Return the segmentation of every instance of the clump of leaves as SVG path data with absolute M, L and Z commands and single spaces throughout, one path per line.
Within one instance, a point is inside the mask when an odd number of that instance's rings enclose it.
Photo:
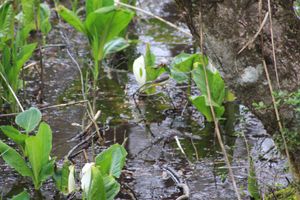
M 298 91 L 292 92 L 282 91 L 274 92 L 274 94 L 273 94 L 275 98 L 277 105 L 282 106 L 286 105 L 288 106 L 292 106 L 296 112 L 300 113 L 300 88 Z
M 33 53 L 36 47 L 36 43 L 27 44 L 28 33 L 26 34 L 23 28 L 19 29 L 19 26 L 15 26 L 15 12 L 13 8 L 12 1 L 7 1 L 0 5 L 0 52 L 1 56 L 0 61 L 0 70 L 1 76 L 0 83 L 4 94 L 4 98 L 8 103 L 12 104 L 11 108 L 15 108 L 15 99 L 8 88 L 9 84 L 15 93 L 20 88 L 21 82 L 19 78 L 22 66 L 29 60 Z
M 99 154 L 96 158 L 96 163 L 88 163 L 83 167 L 82 174 L 81 185 L 83 192 L 83 199 L 92 200 L 96 199 L 103 200 L 113 200 L 120 190 L 120 184 L 115 179 L 120 177 L 121 171 L 125 164 L 125 159 L 127 155 L 125 148 L 122 145 L 116 144 Z
M 55 159 L 50 157 L 52 146 L 52 133 L 51 129 L 47 123 L 41 122 L 40 124 L 41 116 L 40 111 L 35 108 L 32 108 L 20 114 L 16 118 L 16 122 L 24 131 L 25 129 L 26 134 L 21 133 L 20 131 L 11 126 L 2 126 L 0 127 L 3 133 L 13 141 L 20 146 L 20 148 L 24 153 L 20 153 L 0 140 L 0 151 L 1 155 L 5 162 L 17 171 L 20 175 L 28 177 L 32 179 L 35 189 L 39 189 L 44 181 L 48 179 L 53 173 Z M 37 133 L 33 135 L 29 135 L 37 126 L 39 126 Z
M 22 10 L 22 11 L 19 15 L 19 19 L 21 22 L 24 28 L 24 33 L 27 34 L 32 30 L 41 31 L 42 35 L 43 35 L 44 39 L 51 30 L 52 27 L 50 21 L 51 11 L 47 3 L 40 3 L 40 1 L 38 0 L 21 0 Z
M 107 55 L 117 52 L 125 48 L 129 45 L 127 41 L 122 37 L 123 31 L 127 27 L 134 15 L 134 12 L 114 6 L 114 0 L 107 0 L 103 1 L 95 0 L 87 0 L 85 8 L 86 12 L 86 17 L 84 21 L 81 20 L 77 14 L 61 5 L 56 9 L 61 17 L 78 31 L 84 34 L 88 38 L 92 51 L 92 55 L 95 61 L 93 71 L 94 82 L 96 82 L 99 75 L 98 62 L 103 60 Z

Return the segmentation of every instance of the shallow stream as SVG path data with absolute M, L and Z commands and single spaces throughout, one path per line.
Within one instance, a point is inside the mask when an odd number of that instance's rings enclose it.
M 204 122 L 204 118 L 186 102 L 185 85 L 176 85 L 172 80 L 159 89 L 159 94 L 148 98 L 138 98 L 134 100 L 132 95 L 139 88 L 133 75 L 130 71 L 132 60 L 145 51 L 146 42 L 151 44 L 151 48 L 157 59 L 157 64 L 164 63 L 168 64 L 172 58 L 182 52 L 194 52 L 193 40 L 153 18 L 138 14 L 136 21 L 130 28 L 130 37 L 136 39 L 140 42 L 135 46 L 130 47 L 121 57 L 114 57 L 106 64 L 111 67 L 107 67 L 102 71 L 96 100 L 97 110 L 101 110 L 100 122 L 104 125 L 105 147 L 115 142 L 122 143 L 127 137 L 126 148 L 129 153 L 125 170 L 121 179 L 122 188 L 118 199 L 139 199 L 143 200 L 164 199 L 175 199 L 182 195 L 181 191 L 169 176 L 166 169 L 173 169 L 190 190 L 190 199 L 235 199 L 222 154 L 215 136 L 213 125 Z M 265 132 L 261 123 L 242 106 L 237 103 L 231 103 L 226 106 L 226 120 L 222 121 L 223 139 L 227 149 L 238 185 L 245 199 L 248 199 L 247 186 L 248 154 L 245 143 L 245 138 L 251 148 L 249 150 L 255 161 L 256 172 L 263 192 L 278 185 L 285 185 L 289 177 L 285 172 L 285 160 L 278 154 L 273 141 Z M 78 70 L 67 54 L 66 49 L 59 47 L 48 47 L 45 52 L 46 79 L 45 84 L 45 101 L 48 105 L 52 105 L 78 101 L 82 99 Z M 44 109 L 43 114 L 43 119 L 50 124 L 53 130 L 53 154 L 61 160 L 79 140 L 71 139 L 81 132 L 82 119 L 85 115 L 85 107 L 81 104 L 58 108 Z M 29 187 L 27 181 L 20 177 L 4 164 L 1 159 L 0 164 L 0 193 L 5 199 Z M 177 6 L 170 0 L 156 0 L 154 1 L 141 1 L 141 7 L 174 23 L 187 30 L 179 13 L 175 12 Z M 71 29 L 65 29 L 71 44 L 71 48 L 77 60 L 86 70 L 88 51 L 85 40 Z M 34 199 L 67 199 L 53 193 L 51 181 L 42 188 L 42 193 L 34 194 Z M 63 44 L 64 40 L 58 35 L 62 25 L 57 23 L 49 37 L 52 44 Z M 178 137 L 184 153 L 180 150 L 174 137 Z M 83 163 L 83 156 L 77 156 L 79 162 Z M 114 62 L 116 58 L 120 59 L 124 62 Z M 30 92 L 33 99 L 35 92 Z

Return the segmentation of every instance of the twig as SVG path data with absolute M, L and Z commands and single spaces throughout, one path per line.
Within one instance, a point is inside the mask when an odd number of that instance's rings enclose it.
M 153 14 L 152 13 L 140 8 L 124 3 L 120 2 L 115 2 L 118 4 L 125 7 L 136 10 L 137 11 L 138 11 L 153 17 L 157 19 L 162 22 L 163 22 L 173 28 L 174 28 L 179 31 L 183 33 L 188 36 L 192 37 L 192 34 L 186 31 L 181 29 L 181 28 L 170 22 L 165 20 L 162 18 Z
M 86 132 L 90 129 L 93 124 L 92 120 L 84 129 L 81 133 L 77 134 L 76 136 L 69 140 L 70 141 L 76 140 L 77 139 L 81 137 L 85 134 L 86 134 Z M 98 121 L 97 120 L 100 116 L 101 115 L 101 111 L 98 111 L 94 117 L 94 121 Z
M 72 148 L 68 153 L 66 157 L 66 158 L 70 160 L 74 151 L 84 144 L 88 142 L 89 142 L 89 140 L 93 138 L 96 134 L 98 132 L 94 131 L 93 133 L 79 143 Z
M 280 117 L 276 102 L 274 95 L 273 95 L 274 93 L 271 81 L 270 79 L 268 69 L 265 60 L 263 60 L 263 64 L 266 76 L 268 83 L 269 88 L 272 99 L 273 106 L 275 111 L 276 118 L 278 125 L 281 136 L 282 137 L 285 149 L 286 156 L 287 156 L 290 168 L 292 167 L 291 162 L 291 160 L 288 148 L 286 139 L 285 138 L 284 132 Z
M 67 103 L 54 105 L 51 106 L 41 107 L 40 110 L 44 110 L 48 109 L 55 108 L 65 107 L 78 104 L 86 103 L 88 101 L 86 100 L 81 100 L 83 101 L 79 101 L 75 102 L 75 101 Z
M 268 11 L 265 15 L 264 19 L 255 35 L 239 50 L 238 54 L 239 54 L 252 43 L 253 43 L 258 36 L 262 30 L 268 18 L 269 14 L 269 13 Z
M 22 112 L 24 112 L 23 106 L 21 104 L 18 98 L 12 88 L 9 83 L 1 71 L 0 73 L 1 77 L 4 81 L 14 97 Z
M 63 104 L 59 104 L 45 107 L 38 108 L 41 110 L 45 110 L 55 108 L 65 107 L 78 104 L 84 103 L 87 101 L 83 100 L 81 101 L 75 102 L 71 102 Z M 9 117 L 14 116 L 19 114 L 21 113 L 11 113 L 7 114 L 0 114 L 0 118 L 3 117 Z
M 228 168 L 229 175 L 231 179 L 233 185 L 234 191 L 235 189 L 236 196 L 238 200 L 241 200 L 241 197 L 235 180 L 232 168 L 231 167 L 227 152 L 226 151 L 224 144 L 222 140 L 221 133 L 219 127 L 219 123 L 216 117 L 214 108 L 212 102 L 211 92 L 208 79 L 207 71 L 204 60 L 203 56 L 200 57 L 203 59 L 201 59 L 203 66 L 205 78 L 206 88 L 208 96 L 208 101 L 211 112 L 215 127 L 215 130 L 219 144 L 222 150 L 226 164 Z M 203 42 L 204 38 L 203 36 L 202 17 L 202 13 L 200 10 L 199 14 L 200 24 L 201 22 L 200 29 L 200 49 L 203 54 Z
M 274 66 L 276 78 L 277 85 L 280 90 L 280 84 L 278 72 L 277 63 L 276 55 L 275 50 L 274 37 L 273 28 L 272 15 L 271 4 L 270 0 L 268 0 L 268 12 L 270 13 L 269 18 L 270 28 L 271 38 L 272 50 Z

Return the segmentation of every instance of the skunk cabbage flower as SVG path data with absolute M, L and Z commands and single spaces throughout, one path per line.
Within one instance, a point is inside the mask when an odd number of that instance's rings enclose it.
M 96 164 L 94 163 L 86 163 L 82 169 L 81 178 L 81 188 L 85 194 L 88 194 L 89 190 L 92 180 L 92 167 Z
M 146 70 L 144 56 L 141 56 L 135 60 L 133 64 L 133 72 L 137 81 L 141 87 L 143 85 L 146 83 Z
M 74 165 L 70 165 L 69 168 L 68 184 L 68 192 L 69 194 L 76 190 L 75 175 L 75 169 Z
M 117 4 L 121 1 L 117 0 L 114 0 L 114 5 L 117 6 L 119 5 Z

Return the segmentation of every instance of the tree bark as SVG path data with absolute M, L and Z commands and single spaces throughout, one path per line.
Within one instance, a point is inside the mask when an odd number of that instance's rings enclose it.
M 266 61 L 273 87 L 275 91 L 283 90 L 291 93 L 300 89 L 300 22 L 293 10 L 293 0 L 275 0 L 271 1 L 271 7 L 272 25 L 278 75 L 280 88 L 277 83 L 276 73 L 272 49 L 272 42 L 270 20 L 266 17 L 266 22 L 257 38 L 240 53 L 238 53 L 257 33 L 268 10 L 268 1 L 262 0 L 262 7 L 259 0 L 175 0 L 185 16 L 186 21 L 194 37 L 199 41 L 200 39 L 200 28 L 202 24 L 204 36 L 204 53 L 209 56 L 214 63 L 221 72 L 229 88 L 235 93 L 239 100 L 251 110 L 263 123 L 267 131 L 272 135 L 276 134 L 279 130 L 278 125 L 272 104 L 271 94 L 268 86 L 265 72 L 263 66 L 263 60 Z M 286 135 L 293 132 L 300 138 L 300 126 L 299 113 L 289 106 L 281 106 L 279 110 L 282 122 L 287 130 Z M 300 174 L 300 147 L 297 149 L 290 149 L 292 159 L 295 164 L 295 169 L 296 173 Z M 264 102 L 269 108 L 260 110 L 256 109 L 252 103 Z

